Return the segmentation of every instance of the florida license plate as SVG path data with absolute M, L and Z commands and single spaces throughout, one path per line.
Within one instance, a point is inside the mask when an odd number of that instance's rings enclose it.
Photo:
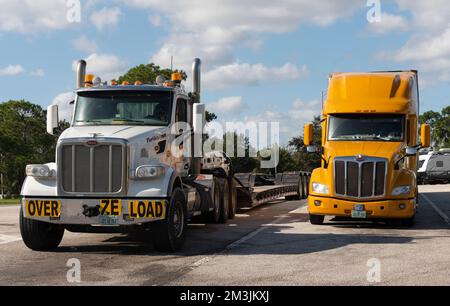
M 367 217 L 367 213 L 365 210 L 365 205 L 359 204 L 357 205 L 355 205 L 353 210 L 352 211 L 352 218 L 359 219 L 366 219 Z
M 106 226 L 115 226 L 119 225 L 119 218 L 116 216 L 100 215 L 99 218 L 99 225 Z

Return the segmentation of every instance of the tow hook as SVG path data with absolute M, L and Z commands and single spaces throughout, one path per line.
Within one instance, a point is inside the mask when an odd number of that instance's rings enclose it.
M 100 215 L 100 206 L 98 205 L 94 207 L 90 207 L 87 205 L 83 205 L 83 215 L 89 218 L 96 217 Z

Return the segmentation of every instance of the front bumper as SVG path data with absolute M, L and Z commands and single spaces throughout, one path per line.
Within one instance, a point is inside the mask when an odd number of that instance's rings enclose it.
M 115 209 L 120 212 L 113 216 L 115 210 L 106 209 L 107 212 L 101 213 L 103 209 L 102 199 L 84 198 L 58 198 L 52 197 L 50 198 L 23 198 L 22 205 L 24 217 L 30 219 L 60 225 L 81 225 L 104 226 L 127 226 L 140 225 L 151 222 L 158 221 L 165 219 L 168 202 L 167 198 L 158 198 L 134 199 L 126 198 L 118 199 L 114 198 L 109 200 L 120 200 L 120 209 Z M 60 203 L 60 212 L 57 217 L 30 215 L 30 211 L 29 206 L 31 201 L 41 204 L 48 201 L 51 203 Z M 154 210 L 156 205 L 163 208 L 163 213 L 148 213 L 148 209 L 142 208 L 143 214 L 140 216 L 137 215 L 138 205 L 142 203 L 143 208 L 147 204 L 147 208 L 152 205 Z
M 352 217 L 352 211 L 356 205 L 360 204 L 364 205 L 368 219 L 405 219 L 412 218 L 416 213 L 416 202 L 414 199 L 384 200 L 373 202 L 356 202 L 348 200 L 337 199 L 328 197 L 319 197 L 310 195 L 308 201 L 309 213 L 315 215 L 346 217 Z M 404 210 L 400 208 L 400 204 L 404 204 L 406 206 Z M 316 201 L 320 201 L 321 202 L 320 206 L 315 205 Z

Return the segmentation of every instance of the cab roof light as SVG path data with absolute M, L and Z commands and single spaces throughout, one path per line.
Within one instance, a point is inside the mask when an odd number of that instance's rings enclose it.
M 177 84 L 180 84 L 182 81 L 182 77 L 181 73 L 177 72 L 173 72 L 175 73 L 172 73 L 171 77 L 171 81 Z
M 92 87 L 93 85 L 93 83 L 95 76 L 91 74 L 87 74 L 89 75 L 86 75 L 85 80 L 85 87 Z
M 131 84 L 127 81 L 123 81 L 122 84 L 122 86 L 127 86 Z
M 144 84 L 142 82 L 138 80 L 139 81 L 137 81 L 133 84 L 136 86 L 140 86 Z
M 117 81 L 115 80 L 111 80 L 110 83 L 111 86 L 115 86 L 118 85 Z

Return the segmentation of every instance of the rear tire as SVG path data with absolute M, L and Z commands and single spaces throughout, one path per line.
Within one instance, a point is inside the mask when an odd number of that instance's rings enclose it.
M 160 252 L 175 252 L 181 249 L 185 241 L 187 228 L 187 206 L 185 196 L 183 192 L 180 188 L 176 188 L 173 192 L 170 202 L 167 208 L 165 220 L 156 222 L 151 226 L 154 249 Z
M 222 202 L 220 208 L 220 217 L 219 222 L 222 224 L 226 224 L 229 218 L 229 213 L 230 195 L 230 191 L 229 184 L 227 179 L 222 179 L 221 185 L 222 197 Z
M 316 215 L 311 215 L 310 213 L 309 217 L 310 219 L 310 223 L 313 225 L 323 225 L 325 218 L 324 216 Z
M 21 207 L 19 220 L 20 226 L 20 230 L 23 241 L 28 248 L 35 251 L 40 251 L 44 252 L 53 250 L 57 249 L 62 240 L 64 233 L 64 228 L 60 226 L 25 218 L 23 214 L 23 210 Z
M 220 217 L 220 210 L 222 198 L 221 193 L 221 188 L 220 179 L 216 177 L 213 178 L 212 197 L 213 211 L 209 212 L 207 215 L 206 219 L 207 223 L 211 223 L 215 224 L 219 223 Z
M 237 212 L 237 184 L 233 177 L 231 180 L 230 187 L 229 214 L 229 219 L 234 219 Z

